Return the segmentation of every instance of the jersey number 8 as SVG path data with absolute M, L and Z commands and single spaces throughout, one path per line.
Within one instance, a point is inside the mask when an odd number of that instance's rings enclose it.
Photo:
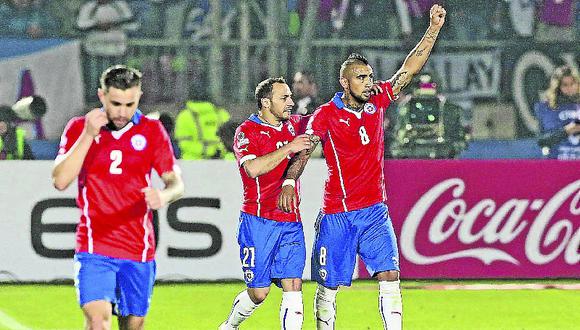
M 359 134 L 361 139 L 361 143 L 364 145 L 367 145 L 370 141 L 369 137 L 364 126 L 361 126 L 359 129 Z

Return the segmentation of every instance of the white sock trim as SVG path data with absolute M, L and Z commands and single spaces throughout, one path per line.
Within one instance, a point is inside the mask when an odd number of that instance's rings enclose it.
M 393 330 L 398 330 L 402 328 L 402 299 L 399 280 L 395 281 L 379 281 L 379 310 L 383 321 L 384 329 Z
M 302 292 L 298 291 L 292 291 L 288 292 L 283 292 L 282 301 L 280 309 L 280 314 L 281 330 L 300 330 L 302 327 L 304 318 L 303 311 L 303 305 Z

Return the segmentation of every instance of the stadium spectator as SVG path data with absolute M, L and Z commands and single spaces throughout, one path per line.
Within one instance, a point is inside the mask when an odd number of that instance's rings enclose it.
M 300 218 L 299 207 L 299 200 L 293 200 L 289 212 L 284 212 L 277 208 L 277 197 L 284 182 L 284 174 L 289 163 L 289 156 L 311 146 L 309 139 L 305 134 L 299 135 L 300 117 L 289 115 L 294 104 L 289 87 L 283 78 L 269 78 L 256 86 L 255 96 L 258 103 L 258 114 L 253 114 L 239 126 L 235 134 L 234 149 L 243 183 L 244 197 L 238 228 L 238 240 L 240 247 L 240 259 L 244 276 L 248 289 L 241 292 L 235 299 L 230 313 L 226 321 L 220 325 L 219 330 L 237 329 L 266 298 L 273 282 L 284 290 L 280 310 L 281 329 L 301 329 L 303 321 L 302 286 L 302 278 L 306 255 L 303 228 Z M 292 186 L 296 193 L 297 183 L 293 182 Z
M 24 38 L 31 38 L 33 39 L 55 37 L 57 33 L 58 23 L 47 8 L 45 2 L 41 0 L 11 0 L 0 4 L 0 34 L 6 36 Z
M 549 87 L 545 93 L 545 100 L 535 105 L 535 112 L 540 124 L 540 137 L 538 141 L 539 145 L 543 148 L 543 153 L 549 158 L 566 160 L 573 159 L 580 159 L 580 76 L 576 70 L 568 66 L 563 66 L 556 69 L 551 78 Z
M 544 0 L 539 9 L 538 16 L 538 22 L 536 34 L 536 40 L 544 42 L 549 42 L 574 41 L 574 32 L 575 0 Z
M 234 138 L 237 127 L 242 123 L 230 120 L 222 125 L 218 130 L 218 135 L 222 141 L 226 149 L 226 153 L 224 159 L 229 160 L 236 160 L 233 147 L 234 143 Z
M 211 103 L 206 101 L 187 101 L 185 109 L 179 112 L 176 118 L 175 125 L 175 138 L 178 143 L 182 159 L 190 160 L 211 159 L 219 159 L 224 157 L 227 152 L 225 147 L 218 135 L 218 131 L 219 127 L 229 120 L 230 116 L 226 110 Z
M 15 124 L 19 119 L 9 106 L 0 106 L 0 160 L 30 160 L 35 159 L 31 149 L 26 140 L 26 131 Z
M 145 117 L 138 108 L 141 92 L 141 74 L 136 70 L 123 66 L 112 66 L 101 75 L 101 87 L 97 92 L 103 107 L 90 111 L 83 117 L 75 117 L 69 121 L 61 138 L 60 147 L 52 173 L 53 183 L 58 190 L 65 190 L 74 180 L 78 178 L 78 190 L 77 205 L 82 211 L 76 234 L 75 265 L 75 285 L 77 289 L 79 302 L 84 314 L 87 329 L 110 329 L 112 311 L 117 315 L 120 329 L 143 329 L 155 279 L 155 239 L 151 213 L 183 195 L 183 184 L 168 136 L 160 122 Z M 150 176 L 153 169 L 157 172 L 165 184 L 165 189 L 152 188 Z
M 122 0 L 91 0 L 84 4 L 80 9 L 77 21 L 77 27 L 86 34 L 84 45 L 85 50 L 89 55 L 107 57 L 118 57 L 125 54 L 127 47 L 127 29 L 136 27 L 128 24 L 136 21 L 127 2 Z
M 78 37 L 80 32 L 77 27 L 77 15 L 84 1 L 85 0 L 52 0 L 47 2 L 47 8 L 49 13 L 54 16 L 58 23 L 58 26 L 56 34 L 60 37 L 67 38 L 74 38 Z
M 390 38 L 395 38 L 399 36 L 399 31 L 393 31 L 390 27 L 395 26 L 392 22 L 397 19 L 392 10 L 391 1 L 361 0 L 351 0 L 345 18 L 345 26 L 341 33 L 345 37 L 355 39 L 369 39 Z M 372 29 L 367 28 L 373 25 Z
M 389 81 L 377 83 L 381 93 L 373 95 L 373 70 L 365 57 L 354 53 L 341 65 L 339 81 L 344 91 L 335 95 L 331 101 L 321 106 L 309 120 L 306 133 L 321 140 L 326 158 L 329 176 L 326 182 L 324 205 L 317 222 L 312 258 L 312 276 L 318 283 L 315 299 L 315 316 L 318 329 L 334 329 L 336 316 L 336 295 L 340 285 L 350 286 L 358 253 L 366 264 L 368 272 L 379 281 L 379 309 L 385 329 L 402 329 L 402 303 L 399 279 L 399 255 L 394 232 L 386 202 L 383 167 L 384 155 L 383 114 L 402 89 L 406 87 L 425 64 L 444 23 L 446 13 L 442 6 L 434 5 L 430 11 L 430 23 L 424 36 L 403 62 L 402 66 Z M 292 159 L 285 178 L 294 181 L 300 176 L 309 157 L 307 152 L 302 151 Z M 296 197 L 295 188 L 284 183 L 279 198 L 281 210 L 290 211 L 288 207 Z
M 212 29 L 210 15 L 210 0 L 198 0 L 188 7 L 182 31 L 184 37 L 193 40 L 199 40 L 210 37 Z M 223 40 L 227 40 L 231 38 L 232 34 L 232 29 L 234 20 L 238 14 L 233 2 L 226 0 L 221 0 L 221 13 L 222 13 L 220 34 Z
M 349 0 L 320 0 L 315 29 L 315 34 L 317 38 L 329 38 L 338 34 L 344 26 L 344 22 L 348 8 L 348 4 Z M 298 12 L 301 20 L 303 21 L 306 16 L 307 4 L 308 6 L 307 0 L 299 0 L 298 7 Z
M 300 115 L 305 115 L 313 113 L 316 108 L 319 104 L 318 95 L 318 86 L 312 73 L 307 71 L 299 71 L 294 74 L 292 88 L 293 96 L 297 99 L 295 108 L 293 112 Z

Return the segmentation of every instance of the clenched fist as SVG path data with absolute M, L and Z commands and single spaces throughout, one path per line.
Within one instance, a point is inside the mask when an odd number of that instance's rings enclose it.
M 445 21 L 446 11 L 442 6 L 436 4 L 431 7 L 430 12 L 430 22 L 431 26 L 435 27 L 440 28 L 442 27 Z
M 96 137 L 99 133 L 101 128 L 108 123 L 108 119 L 105 111 L 99 108 L 97 108 L 92 110 L 85 115 L 85 122 L 84 131 L 92 137 Z
M 164 197 L 160 190 L 155 188 L 150 187 L 146 187 L 146 188 L 141 189 L 141 191 L 144 195 L 145 200 L 147 204 L 148 208 L 155 210 L 161 208 L 167 204 L 167 199 L 166 201 Z
M 288 144 L 291 153 L 297 153 L 305 149 L 306 149 L 310 148 L 311 144 L 311 143 L 309 135 L 303 134 L 295 137 L 294 140 L 289 143 Z

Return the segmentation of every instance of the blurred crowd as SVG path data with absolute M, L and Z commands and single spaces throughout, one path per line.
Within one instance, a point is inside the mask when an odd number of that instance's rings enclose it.
M 389 39 L 416 40 L 424 31 L 429 9 L 434 2 L 445 5 L 449 13 L 449 30 L 443 37 L 449 40 L 498 40 L 516 38 L 535 38 L 542 41 L 568 41 L 580 39 L 580 0 L 492 0 L 486 1 L 448 0 L 320 0 L 314 34 L 318 38 Z M 118 38 L 130 37 L 139 38 L 187 38 L 197 40 L 208 37 L 211 32 L 209 18 L 210 0 L 1 0 L 0 5 L 0 32 L 2 36 L 24 38 L 79 37 L 98 32 L 116 33 Z M 239 19 L 239 1 L 221 0 L 222 38 L 237 38 Z M 296 37 L 300 35 L 307 8 L 307 0 L 291 0 L 287 2 L 288 16 L 288 37 Z M 259 27 L 263 18 L 251 14 L 252 38 L 262 38 L 266 30 Z M 260 8 L 266 8 L 266 0 L 252 0 Z

